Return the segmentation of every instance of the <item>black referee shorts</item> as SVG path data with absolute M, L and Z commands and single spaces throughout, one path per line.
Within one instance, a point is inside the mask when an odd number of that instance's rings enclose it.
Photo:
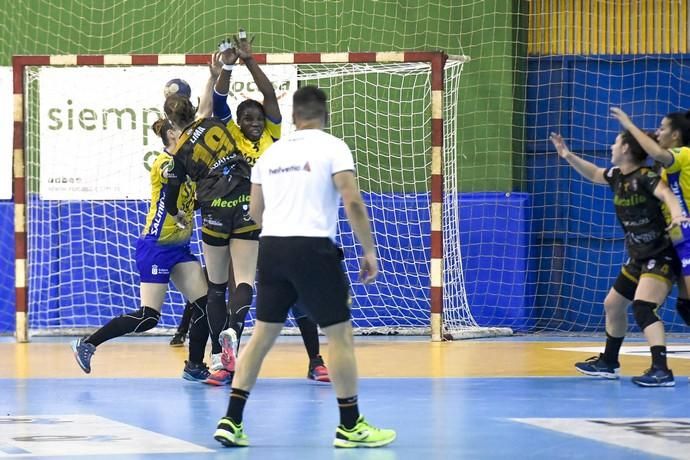
M 348 282 L 343 270 L 339 250 L 329 238 L 307 237 L 278 237 L 266 236 L 259 239 L 256 311 L 256 319 L 270 323 L 285 323 L 290 307 L 299 299 L 301 308 L 307 316 L 321 327 L 325 327 L 350 320 L 350 310 L 348 304 Z

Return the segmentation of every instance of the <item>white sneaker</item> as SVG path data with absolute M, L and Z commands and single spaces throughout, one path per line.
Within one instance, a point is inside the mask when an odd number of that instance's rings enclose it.
M 219 341 L 222 348 L 221 359 L 223 367 L 230 372 L 234 372 L 236 363 L 235 349 L 237 341 L 236 332 L 231 327 L 219 333 Z
M 222 362 L 222 353 L 217 353 L 219 354 L 211 354 L 211 364 L 210 368 L 211 372 L 214 372 L 225 368 Z

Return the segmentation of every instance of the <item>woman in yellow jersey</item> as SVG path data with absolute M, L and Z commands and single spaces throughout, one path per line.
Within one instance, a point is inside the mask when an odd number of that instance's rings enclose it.
M 657 141 L 653 140 L 637 127 L 633 123 L 625 112 L 618 108 L 611 108 L 612 115 L 620 122 L 622 127 L 630 131 L 649 155 L 663 166 L 662 175 L 662 180 L 667 183 L 678 199 L 685 216 L 690 216 L 690 147 L 690 112 L 675 112 L 667 114 L 662 120 L 660 125 L 656 132 Z M 676 306 L 677 311 L 686 324 L 690 326 L 690 224 L 684 222 L 678 227 L 671 230 L 670 235 L 681 264 L 683 282 L 679 284 L 679 294 Z
M 165 201 L 170 188 L 170 176 L 174 162 L 170 152 L 178 141 L 175 132 L 168 121 L 162 119 L 153 124 L 153 130 L 162 138 L 165 148 L 153 163 L 150 174 L 152 196 L 145 226 L 136 246 L 136 263 L 140 276 L 141 308 L 114 318 L 104 326 L 89 336 L 72 342 L 72 347 L 78 364 L 88 374 L 91 370 L 90 362 L 97 346 L 106 341 L 133 332 L 143 332 L 157 326 L 170 279 L 184 296 L 192 301 L 196 313 L 190 332 L 189 359 L 186 363 L 182 378 L 195 381 L 206 381 L 210 373 L 202 360 L 208 336 L 208 324 L 205 318 L 207 298 L 207 285 L 200 263 L 190 250 L 191 224 L 183 228 L 166 212 Z M 180 188 L 177 205 L 189 222 L 193 219 L 195 184 L 186 179 Z
M 213 98 L 213 107 L 214 115 L 227 125 L 229 131 L 235 139 L 238 150 L 246 157 L 248 162 L 253 165 L 266 149 L 281 137 L 281 127 L 282 117 L 273 85 L 252 56 L 251 41 L 247 39 L 246 32 L 241 29 L 238 34 L 239 38 L 235 37 L 234 42 L 224 41 L 219 46 L 222 69 L 214 87 Z M 320 350 L 317 326 L 296 305 L 292 312 L 301 333 L 309 359 L 307 378 L 317 381 L 330 382 L 328 371 L 320 354 Z M 234 64 L 240 58 L 251 74 L 257 87 L 263 96 L 263 103 L 250 99 L 241 102 L 237 109 L 237 122 L 233 120 L 231 111 L 227 103 L 231 74 Z M 244 326 L 245 319 L 249 309 L 249 304 L 234 303 L 231 298 L 230 311 L 231 315 L 230 324 L 236 335 L 238 348 Z

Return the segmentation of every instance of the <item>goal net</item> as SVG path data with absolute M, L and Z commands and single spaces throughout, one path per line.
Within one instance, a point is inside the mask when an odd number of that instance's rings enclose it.
M 34 333 L 75 333 L 93 329 L 125 311 L 139 307 L 138 284 L 133 248 L 144 224 L 150 198 L 148 170 L 162 145 L 149 127 L 161 115 L 163 83 L 173 78 L 183 78 L 191 84 L 195 101 L 209 78 L 204 56 L 158 56 L 156 66 L 128 56 L 57 56 L 23 60 L 28 258 L 28 328 Z M 331 111 L 329 131 L 351 146 L 358 166 L 358 180 L 371 214 L 382 273 L 375 284 L 366 288 L 357 282 L 358 250 L 342 212 L 338 238 L 346 253 L 345 265 L 352 284 L 354 325 L 363 334 L 428 334 L 436 310 L 436 339 L 443 333 L 470 336 L 510 332 L 503 329 L 479 327 L 468 304 L 462 270 L 456 134 L 462 59 L 450 59 L 433 71 L 430 61 L 395 52 L 387 55 L 344 53 L 317 55 L 266 55 L 262 66 L 276 88 L 281 106 L 284 135 L 290 132 L 291 95 L 299 85 L 316 84 L 327 91 Z M 234 109 L 241 99 L 261 97 L 245 68 L 238 67 L 232 76 L 230 105 Z M 177 327 L 185 301 L 176 290 L 169 290 L 159 324 L 163 329 Z M 193 237 L 193 252 L 201 255 L 198 234 Z M 431 195 L 434 184 L 440 184 L 436 199 Z M 415 53 L 443 58 L 440 53 Z M 431 251 L 435 244 L 444 251 Z

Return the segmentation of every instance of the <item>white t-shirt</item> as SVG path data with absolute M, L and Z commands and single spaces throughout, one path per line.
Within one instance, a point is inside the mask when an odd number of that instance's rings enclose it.
M 338 207 L 341 198 L 332 179 L 333 174 L 349 170 L 354 172 L 354 161 L 351 151 L 345 142 L 321 130 L 314 129 L 296 131 L 268 148 L 252 168 L 251 182 L 262 186 L 265 208 L 262 220 L 262 236 L 291 236 L 328 237 L 334 240 L 337 231 Z

